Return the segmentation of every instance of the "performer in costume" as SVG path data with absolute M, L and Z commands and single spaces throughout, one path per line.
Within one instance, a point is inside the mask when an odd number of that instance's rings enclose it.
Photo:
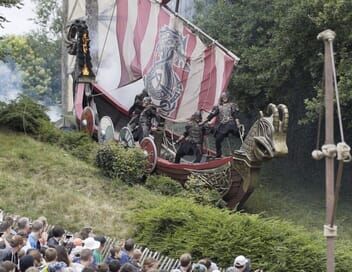
M 137 129 L 135 129 L 135 135 L 134 133 L 135 140 L 141 141 L 143 138 L 149 136 L 151 131 L 157 129 L 159 121 L 159 116 L 155 107 L 152 103 L 152 101 L 150 97 L 144 97 L 143 100 L 143 106 L 144 108 L 139 117 L 139 125 Z
M 229 98 L 227 92 L 224 92 L 221 96 L 219 105 L 214 107 L 212 111 L 208 116 L 205 122 L 210 121 L 215 117 L 218 116 L 218 123 L 215 128 L 214 134 L 216 142 L 216 157 L 221 157 L 222 153 L 222 144 L 223 140 L 231 134 L 240 137 L 240 133 L 239 130 L 241 125 L 237 115 L 239 111 L 238 106 L 234 103 L 229 101 Z
M 138 124 L 140 115 L 144 108 L 143 103 L 143 99 L 146 97 L 148 97 L 148 93 L 146 89 L 144 89 L 141 94 L 136 95 L 134 102 L 134 103 L 132 106 L 129 110 L 129 115 L 132 116 L 131 120 L 129 121 L 128 126 L 131 130 L 132 131 L 135 129 Z
M 181 158 L 186 155 L 195 155 L 196 157 L 193 163 L 200 163 L 202 156 L 202 147 L 204 134 L 206 129 L 204 125 L 201 125 L 202 118 L 201 113 L 198 111 L 192 115 L 191 120 L 185 127 L 185 131 L 183 135 L 178 139 L 176 143 L 182 142 L 181 146 L 178 148 L 175 159 L 175 163 L 180 163 Z

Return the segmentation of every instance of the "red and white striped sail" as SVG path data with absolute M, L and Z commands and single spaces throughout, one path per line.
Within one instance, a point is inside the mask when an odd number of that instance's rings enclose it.
M 161 107 L 161 111 L 166 117 L 176 120 L 184 120 L 192 115 L 197 110 L 210 111 L 218 102 L 221 94 L 227 87 L 235 64 L 238 59 L 233 55 L 227 54 L 215 44 L 206 45 L 184 23 L 171 12 L 154 0 L 117 0 L 117 12 L 116 29 L 121 65 L 121 77 L 119 86 L 124 86 L 144 76 L 145 83 L 154 103 Z

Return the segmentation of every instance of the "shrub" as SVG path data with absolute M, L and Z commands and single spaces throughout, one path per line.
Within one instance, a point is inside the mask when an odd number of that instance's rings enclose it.
M 190 252 L 195 259 L 209 257 L 224 268 L 232 264 L 235 256 L 242 254 L 250 258 L 254 269 L 260 268 L 266 271 L 325 271 L 325 245 L 323 238 L 319 239 L 309 232 L 290 223 L 275 219 L 264 219 L 257 215 L 242 214 L 199 205 L 183 199 L 173 198 L 165 201 L 159 206 L 155 208 L 136 212 L 135 219 L 137 226 L 135 234 L 136 239 L 140 244 L 145 245 L 152 249 L 171 256 L 177 259 L 183 252 Z M 341 254 L 337 254 L 337 271 L 352 271 L 352 251 L 349 247 Z
M 129 183 L 135 183 L 139 182 L 146 173 L 146 158 L 142 150 L 135 148 L 131 148 L 125 149 L 122 145 L 114 143 L 103 145 L 98 149 L 96 157 L 96 162 L 97 166 L 101 169 L 104 175 L 110 178 L 114 178 L 118 177 L 123 181 Z
M 12 101 L 6 105 L 2 104 L 0 108 L 0 126 L 2 126 L 12 130 L 17 131 L 28 133 L 34 135 L 38 135 L 41 126 L 43 122 L 49 122 L 49 117 L 45 113 L 45 107 L 35 102 L 29 98 L 25 96 L 19 96 L 18 98 Z
M 176 195 L 180 193 L 184 190 L 181 184 L 178 182 L 170 178 L 165 176 L 152 175 L 147 178 L 145 185 L 147 188 L 165 195 Z

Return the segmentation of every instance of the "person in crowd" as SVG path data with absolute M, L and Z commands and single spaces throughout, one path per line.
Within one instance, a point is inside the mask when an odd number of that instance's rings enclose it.
M 13 228 L 14 222 L 15 222 L 13 218 L 14 217 L 8 216 L 7 215 L 4 219 L 4 222 L 7 222 L 10 226 L 10 234 L 12 235 L 16 235 L 16 232 Z
M 35 220 L 32 225 L 32 229 L 31 232 L 28 237 L 27 244 L 28 247 L 31 248 L 40 250 L 41 246 L 39 240 L 41 236 L 41 234 L 43 230 L 43 225 L 41 221 L 37 220 Z
M 88 249 L 92 251 L 99 248 L 100 246 L 100 242 L 95 240 L 93 237 L 89 237 L 83 241 L 84 245 L 83 247 L 84 249 Z
M 139 120 L 139 125 L 137 129 L 133 132 L 135 140 L 140 141 L 145 137 L 149 136 L 151 132 L 156 130 L 158 126 L 159 116 L 157 112 L 156 108 L 152 103 L 152 99 L 149 97 L 145 97 L 143 100 L 143 106 L 144 108 L 140 115 Z
M 108 264 L 109 264 L 113 261 L 118 261 L 118 263 L 120 259 L 121 247 L 117 245 L 114 245 L 110 250 L 110 255 L 107 257 L 106 262 Z
M 11 235 L 11 224 L 9 222 L 5 221 L 4 220 L 1 224 L 0 222 L 0 237 L 9 237 L 7 236 Z
M 42 222 L 43 227 L 39 240 L 41 246 L 46 246 L 48 239 L 48 232 L 46 230 L 48 225 L 47 220 L 47 218 L 43 216 L 42 216 L 37 219 L 37 220 L 41 222 Z
M 149 257 L 145 259 L 142 266 L 142 272 L 152 272 L 157 271 L 158 265 L 159 267 L 159 262 L 155 259 L 151 257 Z
M 227 271 L 228 272 L 250 272 L 251 270 L 251 264 L 250 259 L 249 259 L 242 255 L 238 255 L 234 260 L 233 267 L 228 268 Z
M 5 261 L 1 263 L 0 266 L 3 266 L 1 267 L 5 268 L 6 272 L 15 272 L 16 270 L 16 265 L 10 261 Z
M 57 257 L 57 261 L 60 262 L 64 262 L 68 268 L 69 267 L 71 266 L 71 260 L 65 247 L 61 245 L 57 246 L 56 245 Z
M 195 272 L 207 272 L 207 269 L 205 265 L 198 263 L 197 264 L 193 264 L 192 266 L 192 270 L 190 271 Z
M 130 122 L 129 120 L 128 126 L 131 130 L 132 131 L 135 129 L 138 124 L 140 115 L 143 110 L 144 110 L 144 106 L 143 101 L 145 97 L 148 97 L 148 93 L 146 89 L 144 89 L 141 94 L 136 95 L 134 102 L 134 103 L 130 109 L 129 110 L 129 114 L 131 117 Z
M 24 244 L 23 238 L 22 237 L 18 235 L 13 235 L 15 236 L 10 237 L 8 241 L 8 247 L 5 248 L 0 250 L 0 261 L 10 261 L 16 265 L 18 265 L 19 261 L 19 252 L 23 246 Z
M 30 222 L 28 218 L 26 217 L 22 217 L 17 220 L 17 228 L 16 232 L 19 233 L 17 232 L 21 231 L 25 232 L 28 235 L 30 232 L 31 227 L 30 226 Z
M 96 271 L 99 272 L 109 272 L 109 266 L 105 263 L 99 263 L 97 266 L 97 267 Z
M 180 256 L 180 265 L 179 270 L 180 268 L 181 272 L 190 272 L 192 269 L 192 257 L 189 253 L 185 253 Z
M 214 133 L 216 145 L 216 157 L 222 157 L 222 144 L 223 140 L 231 134 L 240 137 L 240 132 L 239 130 L 241 126 L 239 119 L 237 117 L 239 110 L 236 104 L 229 101 L 229 97 L 227 92 L 224 92 L 221 96 L 219 105 L 214 107 L 212 111 L 207 118 L 203 123 L 211 121 L 214 117 L 218 116 L 218 123 L 215 129 Z
M 202 148 L 203 140 L 206 129 L 203 124 L 201 126 L 202 118 L 200 111 L 196 111 L 192 116 L 189 123 L 186 125 L 184 134 L 175 142 L 178 143 L 183 142 L 179 148 L 178 148 L 175 159 L 175 163 L 180 163 L 181 158 L 186 155 L 195 155 L 194 163 L 200 163 L 202 156 Z
M 57 252 L 55 248 L 47 248 L 44 254 L 45 264 L 41 272 L 50 272 L 49 270 L 49 266 L 50 264 L 54 264 L 57 260 Z
M 199 260 L 198 264 L 199 263 L 200 263 L 206 266 L 207 270 L 207 272 L 211 272 L 216 271 L 218 270 L 218 266 L 208 258 L 206 258 Z
M 81 238 L 83 240 L 87 239 L 90 235 L 91 236 L 93 229 L 92 231 L 92 227 L 87 227 L 89 226 L 82 228 L 79 233 L 79 238 Z
M 27 255 L 29 255 L 33 256 L 34 260 L 34 266 L 40 269 L 40 270 L 44 268 L 42 256 L 40 252 L 38 251 L 40 250 L 33 249 L 29 249 L 27 253 Z
M 52 237 L 49 238 L 47 244 L 48 247 L 52 247 L 54 248 L 59 245 L 60 245 L 61 242 L 65 233 L 65 230 L 60 226 L 54 226 L 51 232 Z
M 100 244 L 99 248 L 93 250 L 93 264 L 96 265 L 102 263 L 103 263 L 103 257 L 102 253 L 106 242 L 106 238 L 103 236 L 96 236 L 94 239 L 100 243 Z
M 21 272 L 24 272 L 29 268 L 34 266 L 34 260 L 33 256 L 29 255 L 24 255 L 26 256 L 21 257 L 19 261 L 19 267 Z
M 125 241 L 123 248 L 121 251 L 120 258 L 120 263 L 122 267 L 125 263 L 130 262 L 131 259 L 133 255 L 134 244 L 134 240 L 133 239 L 129 239 Z
M 110 262 L 109 265 L 109 271 L 112 272 L 119 272 L 119 271 L 121 267 L 120 263 L 118 262 L 120 261 L 114 260 Z
M 140 260 L 142 256 L 142 251 L 139 249 L 135 249 L 134 248 L 132 257 L 131 261 L 131 265 L 132 264 L 139 269 L 143 268 L 142 267 L 141 262 L 140 264 Z
M 77 263 L 73 263 L 73 267 L 75 272 L 81 272 L 86 268 L 94 269 L 92 266 L 93 262 L 93 257 L 91 249 L 85 248 L 81 250 L 80 255 L 79 262 Z
M 121 266 L 120 271 L 121 272 L 139 272 L 139 271 L 135 266 L 130 263 L 126 262 L 128 263 L 125 263 L 125 264 Z

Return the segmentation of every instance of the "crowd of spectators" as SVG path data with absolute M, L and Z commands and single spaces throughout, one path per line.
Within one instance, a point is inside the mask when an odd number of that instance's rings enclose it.
M 0 224 L 0 272 L 146 272 L 163 271 L 158 269 L 159 263 L 155 258 L 149 257 L 145 259 L 141 263 L 142 251 L 136 248 L 133 240 L 129 239 L 119 244 L 112 245 L 109 254 L 105 259 L 103 252 L 107 239 L 103 236 L 95 235 L 90 227 L 83 228 L 80 232 L 73 234 L 68 234 L 61 226 L 55 226 L 47 232 L 47 221 L 45 217 L 41 217 L 31 223 L 29 219 L 24 217 L 19 218 L 15 221 L 12 217 L 6 216 Z M 218 266 L 208 258 L 202 259 L 195 263 L 190 254 L 182 254 L 179 260 L 179 267 L 171 272 L 215 272 L 219 271 Z M 235 258 L 233 265 L 227 269 L 227 272 L 247 272 L 252 271 L 249 259 L 241 255 Z

